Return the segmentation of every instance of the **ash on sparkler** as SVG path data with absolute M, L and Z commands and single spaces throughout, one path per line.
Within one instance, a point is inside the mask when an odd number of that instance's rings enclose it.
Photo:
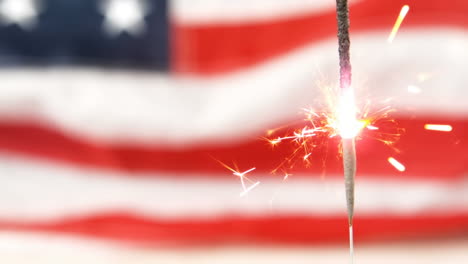
M 349 19 L 348 0 L 336 0 L 336 6 L 338 30 L 338 44 L 340 72 L 340 89 L 349 89 L 351 85 L 351 74 L 350 51 L 349 24 Z
M 356 158 L 354 132 L 346 136 L 343 132 L 348 133 L 352 127 L 345 127 L 355 122 L 356 117 L 353 92 L 351 85 L 351 73 L 350 50 L 349 25 L 349 9 L 347 0 L 336 0 L 336 10 L 337 16 L 339 53 L 341 102 L 340 105 L 340 119 L 343 154 L 343 164 L 344 172 L 349 229 L 350 249 L 351 264 L 353 261 L 353 231 L 354 199 L 354 181 L 356 170 Z

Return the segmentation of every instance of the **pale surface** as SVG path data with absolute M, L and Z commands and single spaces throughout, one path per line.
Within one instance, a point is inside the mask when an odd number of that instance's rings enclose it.
M 169 250 L 157 249 L 144 249 L 119 246 L 81 239 L 72 239 L 61 237 L 33 235 L 0 232 L 0 263 L 11 263 L 20 264 L 33 263 L 37 264 L 54 263 L 91 263 L 102 264 L 109 263 L 118 264 L 137 263 L 141 264 L 152 263 L 177 264 L 252 264 L 280 264 L 289 263 L 293 264 L 320 263 L 348 263 L 349 254 L 345 245 L 341 247 L 269 247 L 228 247 Z M 356 245 L 355 263 L 364 264 L 405 264 L 468 263 L 468 238 L 463 240 L 399 243 L 372 245 Z
M 346 209 L 344 186 L 342 176 L 321 178 L 317 175 L 308 178 L 295 175 L 286 181 L 259 174 L 253 176 L 261 179 L 260 185 L 243 197 L 239 197 L 243 191 L 240 181 L 228 172 L 218 177 L 205 178 L 196 174 L 176 175 L 169 173 L 138 173 L 112 172 L 90 168 L 77 168 L 33 160 L 18 156 L 0 155 L 0 218 L 5 221 L 52 221 L 79 216 L 88 216 L 102 212 L 125 212 L 154 219 L 215 219 L 231 214 L 255 217 L 266 217 L 295 215 L 314 216 L 344 216 Z M 363 217 L 373 217 L 383 215 L 398 217 L 410 217 L 423 213 L 438 216 L 465 214 L 468 210 L 468 178 L 445 183 L 432 180 L 406 179 L 391 178 L 389 174 L 375 179 L 363 177 L 356 182 L 356 214 Z

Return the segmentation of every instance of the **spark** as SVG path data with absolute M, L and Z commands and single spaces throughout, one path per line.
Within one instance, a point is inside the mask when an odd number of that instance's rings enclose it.
M 239 176 L 244 175 L 256 169 L 254 166 L 253 168 L 251 168 L 241 173 L 237 172 L 234 172 L 234 175 Z
M 243 191 L 240 193 L 240 197 L 243 197 L 260 184 L 260 181 L 254 181 L 247 177 L 246 174 L 250 173 L 256 169 L 256 167 L 253 167 L 245 171 L 241 172 L 238 170 L 236 165 L 235 164 L 236 169 L 230 167 L 226 164 L 216 159 L 215 160 L 224 167 L 232 172 L 235 176 L 239 177 Z M 251 186 L 247 186 L 246 181 L 251 184 L 249 185 Z
M 419 82 L 424 82 L 430 79 L 431 77 L 432 79 L 432 74 L 430 73 L 422 72 L 418 74 L 417 73 L 417 78 Z
M 241 197 L 246 195 L 249 191 L 256 187 L 261 182 L 253 182 L 248 178 L 245 175 L 250 172 L 256 169 L 255 167 L 252 168 L 247 170 L 243 172 L 240 172 L 233 170 L 233 175 L 238 176 L 240 179 L 243 191 L 240 194 Z M 247 180 L 251 182 L 252 184 L 251 186 L 247 187 L 245 183 L 245 180 Z
M 243 192 L 240 193 L 240 197 L 243 197 L 244 196 L 250 191 L 259 185 L 260 183 L 261 182 L 257 181 L 247 188 L 245 188 Z
M 305 125 L 284 135 L 274 135 L 282 131 L 277 129 L 267 131 L 274 131 L 266 134 L 271 138 L 265 137 L 264 139 L 272 146 L 276 147 L 282 144 L 291 143 L 297 147 L 271 172 L 275 174 L 278 170 L 287 171 L 291 169 L 296 165 L 298 161 L 303 161 L 306 167 L 311 165 L 310 159 L 314 153 L 315 149 L 326 147 L 330 139 L 337 137 L 345 138 L 350 137 L 359 140 L 366 138 L 370 138 L 381 142 L 388 146 L 392 146 L 398 139 L 401 133 L 395 121 L 390 118 L 390 114 L 395 111 L 388 105 L 382 108 L 375 109 L 375 104 L 371 100 L 367 100 L 363 103 L 359 104 L 355 104 L 352 94 L 343 94 L 339 95 L 339 91 L 331 86 L 321 86 L 326 105 L 319 107 L 320 111 L 309 108 L 302 109 L 304 117 Z M 382 104 L 387 104 L 387 100 L 383 100 L 375 103 Z M 361 133 L 364 129 L 369 130 L 365 133 Z M 350 110 L 355 114 L 349 114 Z M 350 97 L 343 98 L 343 95 Z M 340 122 L 344 119 L 344 123 Z
M 389 157 L 388 160 L 389 163 L 393 166 L 399 171 L 402 172 L 406 170 L 405 166 L 394 158 L 393 157 Z
M 278 144 L 285 138 L 279 138 L 281 137 L 274 139 L 273 140 L 269 140 L 270 144 L 273 146 Z
M 437 131 L 448 132 L 452 131 L 452 127 L 451 125 L 437 124 L 425 124 L 424 127 L 427 130 L 432 130 Z
M 338 103 L 330 102 L 325 111 L 315 111 L 312 109 L 304 109 L 305 120 L 310 124 L 302 128 L 293 132 L 292 134 L 281 137 L 277 137 L 272 139 L 267 139 L 271 145 L 277 145 L 285 141 L 293 141 L 303 146 L 308 144 L 302 144 L 310 138 L 319 138 L 323 137 L 332 138 L 339 135 L 343 138 L 353 138 L 357 136 L 364 127 L 373 130 L 379 129 L 371 124 L 373 118 L 366 118 L 369 114 L 368 108 L 362 115 L 361 119 L 356 118 L 357 110 L 354 101 L 354 97 L 351 89 L 349 92 L 343 93 Z M 339 96 L 333 96 L 333 92 L 327 90 L 326 96 L 336 98 Z M 304 159 L 310 155 L 310 153 L 306 152 Z
M 388 42 L 391 43 L 395 37 L 401 25 L 401 24 L 409 11 L 410 7 L 408 5 L 404 5 L 401 10 L 398 17 L 388 38 Z
M 408 85 L 407 89 L 409 93 L 417 94 L 421 93 L 421 89 L 417 86 L 413 85 Z

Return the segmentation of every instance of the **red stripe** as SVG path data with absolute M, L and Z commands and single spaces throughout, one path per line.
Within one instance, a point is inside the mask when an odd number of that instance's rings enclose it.
M 86 236 L 124 242 L 170 246 L 197 245 L 219 243 L 223 242 L 264 243 L 346 243 L 348 238 L 347 217 L 328 217 L 324 218 L 299 216 L 251 218 L 235 216 L 228 216 L 224 218 L 215 220 L 186 220 L 176 221 L 152 220 L 125 214 L 103 214 L 103 215 L 65 220 L 52 223 L 40 224 L 27 224 L 0 222 L 0 229 L 5 230 L 43 232 L 59 233 Z M 459 235 L 468 230 L 468 212 L 459 214 L 439 216 L 427 215 L 416 215 L 409 217 L 396 217 L 380 215 L 376 217 L 355 217 L 355 238 L 357 242 L 363 242 L 397 240 Z
M 108 169 L 124 172 L 144 172 L 151 171 L 176 173 L 194 175 L 231 175 L 228 171 L 217 163 L 212 157 L 228 163 L 235 161 L 241 170 L 257 166 L 256 174 L 268 173 L 293 152 L 293 144 L 285 143 L 274 149 L 259 136 L 237 144 L 207 142 L 190 148 L 146 147 L 138 145 L 107 144 L 79 139 L 48 127 L 32 124 L 2 122 L 0 126 L 0 151 L 19 154 L 81 166 Z M 395 146 L 400 153 L 378 141 L 368 138 L 357 142 L 357 147 L 359 163 L 358 174 L 363 176 L 370 175 L 409 178 L 420 177 L 438 179 L 450 179 L 462 177 L 467 173 L 468 153 L 468 119 L 451 120 L 450 118 L 428 118 L 414 119 L 398 118 L 399 127 L 407 129 Z M 290 172 L 297 174 L 340 174 L 342 167 L 338 153 L 337 140 L 331 139 L 319 144 L 310 157 L 311 166 L 307 168 L 298 156 L 297 166 Z M 426 123 L 452 124 L 453 128 L 452 133 L 423 130 Z M 407 170 L 403 173 L 397 171 L 386 161 L 390 155 L 405 164 Z M 371 132 L 366 132 L 365 137 L 369 137 Z
M 326 13 L 286 18 L 278 18 L 270 21 L 235 24 L 192 25 L 173 23 L 172 30 L 172 63 L 174 71 L 206 74 L 211 74 L 236 70 L 254 65 L 304 46 L 336 35 L 336 15 L 332 10 Z M 379 0 L 367 0 L 353 5 L 350 10 L 351 26 L 352 33 L 374 30 L 390 31 L 402 6 L 409 3 L 412 9 L 403 24 L 402 30 L 407 27 L 434 25 L 438 26 L 447 25 L 466 27 L 468 23 L 468 1 L 464 0 L 414 0 L 410 1 L 402 0 L 383 1 Z

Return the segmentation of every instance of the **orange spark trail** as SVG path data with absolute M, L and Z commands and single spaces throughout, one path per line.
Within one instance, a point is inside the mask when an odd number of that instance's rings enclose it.
M 389 34 L 388 42 L 391 43 L 395 37 L 399 29 L 401 24 L 409 11 L 410 7 L 408 5 L 404 5 L 401 10 L 399 15 L 394 25 L 390 35 Z
M 427 130 L 441 131 L 444 132 L 450 132 L 452 131 L 452 127 L 451 125 L 435 124 L 425 124 L 424 128 Z
M 401 163 L 392 157 L 389 157 L 388 160 L 388 162 L 398 170 L 398 171 L 402 172 L 406 170 L 405 166 Z

